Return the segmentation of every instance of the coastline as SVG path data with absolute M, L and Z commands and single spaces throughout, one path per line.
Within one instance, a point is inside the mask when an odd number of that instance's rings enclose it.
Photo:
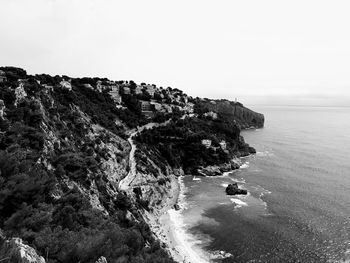
M 199 241 L 194 239 L 191 243 L 189 236 L 186 232 L 181 213 L 186 207 L 184 199 L 185 195 L 185 187 L 182 181 L 183 177 L 181 176 L 177 178 L 175 177 L 171 180 L 172 188 L 171 186 L 172 192 L 165 202 L 163 207 L 153 212 L 153 213 L 145 211 L 144 217 L 156 237 L 161 241 L 162 245 L 176 262 L 187 263 L 207 263 L 210 255 L 205 255 L 205 251 L 197 251 L 193 246 L 194 241 Z M 174 204 L 179 204 L 180 210 L 174 210 Z

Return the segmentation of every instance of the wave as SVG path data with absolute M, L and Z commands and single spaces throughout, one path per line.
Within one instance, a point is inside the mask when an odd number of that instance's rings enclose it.
M 245 202 L 239 199 L 233 198 L 229 199 L 231 200 L 231 202 L 235 204 L 235 207 L 239 208 L 243 206 L 247 206 L 249 205 Z
M 188 205 L 186 201 L 186 195 L 187 189 L 183 181 L 183 177 L 179 177 L 178 181 L 179 181 L 180 190 L 178 199 L 178 203 L 180 210 L 171 209 L 166 213 L 168 213 L 171 226 L 171 230 L 175 245 L 175 249 L 180 253 L 183 258 L 181 262 L 188 263 L 208 263 L 213 261 L 211 260 L 218 260 L 227 258 L 232 256 L 231 254 L 224 251 L 207 251 L 201 248 L 203 245 L 211 242 L 211 238 L 207 236 L 199 236 L 192 234 L 189 230 L 190 226 L 186 224 L 184 214 L 185 210 L 188 209 Z
M 249 162 L 247 161 L 239 167 L 241 168 L 239 169 L 247 169 L 249 166 Z
M 242 184 L 245 184 L 246 182 L 242 177 L 241 180 L 238 180 L 234 178 L 231 178 L 231 181 L 234 182 Z

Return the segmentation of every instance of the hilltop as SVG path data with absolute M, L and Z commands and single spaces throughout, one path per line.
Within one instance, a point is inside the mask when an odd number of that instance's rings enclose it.
M 255 153 L 255 149 L 248 145 L 240 134 L 241 129 L 253 127 L 264 127 L 264 116 L 248 109 L 238 102 L 194 98 L 177 89 L 159 87 L 145 83 L 137 84 L 132 81 L 114 81 L 104 78 L 71 78 L 67 76 L 29 75 L 23 69 L 11 67 L 0 67 L 0 259 L 10 258 L 15 262 L 27 262 L 30 257 L 36 262 L 174 262 L 150 227 L 147 218 L 158 213 L 164 208 L 166 202 L 174 197 L 173 191 L 178 177 L 190 174 L 216 175 L 239 167 L 239 157 Z

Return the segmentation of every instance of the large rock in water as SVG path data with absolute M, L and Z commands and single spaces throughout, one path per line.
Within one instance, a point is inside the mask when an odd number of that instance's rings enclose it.
M 237 183 L 232 183 L 234 184 L 229 184 L 226 189 L 227 196 L 228 195 L 245 195 L 247 194 L 247 190 L 241 189 L 239 189 Z

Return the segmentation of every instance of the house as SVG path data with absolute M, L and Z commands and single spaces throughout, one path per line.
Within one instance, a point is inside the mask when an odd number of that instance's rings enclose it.
M 141 110 L 142 114 L 148 118 L 152 118 L 154 115 L 153 108 L 150 102 L 148 101 L 141 101 Z
M 164 110 L 162 105 L 163 104 L 161 104 L 157 102 L 152 101 L 151 103 L 150 101 L 150 103 L 155 110 L 160 112 L 164 112 L 165 110 L 165 108 Z
M 202 145 L 204 145 L 206 148 L 210 148 L 212 143 L 213 142 L 209 139 L 204 139 L 201 141 Z
M 146 88 L 147 93 L 152 97 L 154 97 L 155 89 L 155 87 L 151 85 L 148 85 Z
M 214 120 L 218 118 L 218 117 L 217 113 L 216 113 L 212 111 L 204 113 L 204 116 L 209 117 L 210 117 Z
M 130 88 L 129 87 L 125 87 L 124 85 L 123 90 L 124 94 L 130 94 Z
M 222 140 L 219 144 L 221 148 L 221 149 L 225 151 L 227 147 L 226 141 Z
M 143 92 L 143 86 L 138 85 L 135 89 L 135 94 L 142 94 Z
M 120 104 L 122 101 L 121 97 L 119 93 L 119 86 L 115 85 L 111 86 L 110 87 L 111 90 L 109 92 L 110 95 L 116 103 Z
M 141 101 L 141 110 L 142 112 L 147 111 L 152 111 L 151 103 L 148 101 Z
M 4 71 L 0 70 L 0 82 L 5 82 L 7 80 L 6 75 Z

